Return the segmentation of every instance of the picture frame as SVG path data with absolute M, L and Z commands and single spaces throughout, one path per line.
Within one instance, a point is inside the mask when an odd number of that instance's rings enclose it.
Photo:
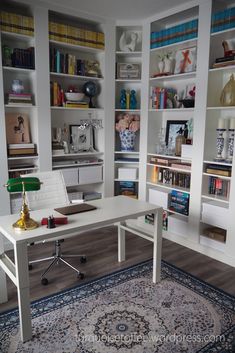
M 170 142 L 171 142 L 171 147 L 174 148 L 175 148 L 175 140 L 178 134 L 178 132 L 180 129 L 180 128 L 184 129 L 185 125 L 187 122 L 187 120 L 167 120 L 166 127 L 166 131 L 165 140 L 167 147 Z
M 189 47 L 191 48 L 186 48 L 177 50 L 175 56 L 175 65 L 174 74 L 179 74 L 183 73 L 192 72 L 196 71 L 197 51 L 197 47 Z
M 78 152 L 94 151 L 94 144 L 93 131 L 92 126 L 89 125 L 84 128 L 84 124 L 77 124 L 75 125 L 69 125 L 71 140 L 70 138 L 70 143 L 74 144 L 75 150 Z
M 30 134 L 29 121 L 29 116 L 23 113 L 6 113 L 6 132 L 7 144 L 19 144 L 30 143 L 31 141 Z
M 141 64 L 135 63 L 117 63 L 117 79 L 140 79 L 141 77 Z

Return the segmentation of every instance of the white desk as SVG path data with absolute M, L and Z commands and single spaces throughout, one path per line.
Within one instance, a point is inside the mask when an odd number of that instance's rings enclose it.
M 0 233 L 10 241 L 14 247 L 15 264 L 10 260 L 4 252 L 3 242 L 0 242 L 0 265 L 3 270 L 10 278 L 17 287 L 22 342 L 31 339 L 32 333 L 30 307 L 29 284 L 27 244 L 42 240 L 56 238 L 60 236 L 64 238 L 71 236 L 70 234 L 76 232 L 81 233 L 81 232 L 103 227 L 118 222 L 118 261 L 125 261 L 125 231 L 127 230 L 135 234 L 153 242 L 153 283 L 160 281 L 161 261 L 162 233 L 162 208 L 142 201 L 138 201 L 124 196 L 119 196 L 88 202 L 98 208 L 96 210 L 69 216 L 67 225 L 61 225 L 53 229 L 48 229 L 43 225 L 33 231 L 17 232 L 12 228 L 12 224 L 16 221 L 19 215 L 4 216 L 0 217 Z M 155 215 L 154 233 L 152 237 L 130 228 L 125 224 L 125 220 L 146 215 L 153 212 Z M 31 212 L 31 217 L 40 223 L 41 219 L 50 215 L 62 216 L 52 209 L 45 209 Z M 2 289 L 0 303 L 7 300 L 7 296 L 4 292 L 4 276 L 0 285 Z

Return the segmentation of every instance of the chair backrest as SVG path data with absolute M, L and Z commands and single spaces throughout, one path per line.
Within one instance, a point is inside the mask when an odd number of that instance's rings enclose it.
M 33 191 L 27 193 L 27 197 L 29 208 L 32 210 L 37 210 L 47 208 L 54 208 L 70 204 L 62 172 L 60 171 L 51 171 L 49 172 L 43 172 L 33 173 L 29 176 L 40 178 L 38 179 L 43 183 L 39 191 Z

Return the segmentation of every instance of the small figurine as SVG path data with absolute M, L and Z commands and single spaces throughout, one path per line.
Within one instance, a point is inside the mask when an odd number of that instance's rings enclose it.
M 135 90 L 131 90 L 130 99 L 130 109 L 133 110 L 131 109 L 136 109 L 137 107 L 137 103 L 136 94 Z
M 126 91 L 125 89 L 121 89 L 120 102 L 120 108 L 122 109 L 126 109 Z
M 130 41 L 128 44 L 126 37 L 127 37 L 127 33 L 125 32 L 123 32 L 120 38 L 119 43 L 120 50 L 124 52 L 131 52 L 135 51 L 135 49 L 137 42 L 138 38 L 138 34 L 135 32 L 131 32 L 130 35 Z

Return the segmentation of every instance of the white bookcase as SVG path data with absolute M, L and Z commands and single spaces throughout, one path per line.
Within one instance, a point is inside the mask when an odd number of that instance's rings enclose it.
M 235 245 L 234 233 L 235 229 L 235 181 L 232 169 L 232 175 L 219 178 L 230 183 L 230 190 L 227 197 L 214 196 L 208 193 L 209 178 L 214 176 L 206 174 L 206 165 L 221 163 L 213 161 L 216 155 L 216 130 L 220 119 L 230 120 L 235 117 L 235 108 L 221 106 L 220 95 L 231 74 L 235 72 L 234 66 L 213 69 L 215 58 L 223 56 L 222 40 L 234 39 L 235 28 L 211 33 L 211 18 L 213 13 L 226 7 L 235 7 L 235 1 L 197 0 L 186 3 L 138 22 L 115 21 L 81 13 L 77 11 L 54 5 L 33 6 L 29 0 L 22 0 L 22 4 L 5 2 L 3 7 L 34 15 L 34 38 L 23 35 L 1 32 L 0 40 L 2 44 L 22 47 L 35 46 L 35 70 L 24 70 L 2 67 L 2 60 L 0 52 L 0 117 L 1 121 L 0 138 L 1 144 L 0 165 L 1 169 L 0 178 L 1 186 L 8 178 L 9 165 L 14 170 L 15 162 L 20 163 L 20 158 L 7 158 L 5 116 L 7 112 L 21 112 L 29 115 L 32 139 L 37 146 L 38 156 L 33 158 L 36 170 L 68 169 L 74 167 L 75 161 L 93 157 L 102 160 L 95 163 L 91 162 L 90 166 L 103 166 L 103 179 L 100 183 L 85 185 L 75 185 L 75 191 L 85 190 L 101 192 L 103 196 L 118 194 L 120 180 L 118 176 L 118 168 L 137 168 L 138 174 L 134 181 L 138 187 L 138 199 L 149 200 L 149 189 L 164 191 L 182 188 L 156 183 L 152 177 L 153 166 L 150 162 L 150 158 L 158 155 L 156 148 L 159 130 L 165 127 L 168 121 L 182 120 L 186 121 L 193 117 L 193 142 L 190 177 L 190 187 L 182 190 L 190 195 L 189 216 L 181 215 L 171 211 L 177 226 L 172 232 L 164 231 L 164 237 L 235 267 L 234 249 Z M 90 79 L 99 86 L 99 93 L 95 102 L 96 109 L 84 109 L 50 106 L 50 81 L 57 81 L 66 90 L 70 84 L 80 87 L 91 78 L 50 72 L 49 66 L 49 47 L 55 47 L 65 53 L 75 54 L 77 58 L 100 61 L 102 77 Z M 80 123 L 84 119 L 99 119 L 102 123 L 103 129 L 95 130 L 96 152 L 52 155 L 51 142 L 51 128 Z M 105 33 L 105 50 L 90 48 L 49 40 L 48 25 L 50 19 L 56 19 L 63 23 L 74 24 L 82 23 Z M 162 109 L 157 110 L 150 105 L 151 87 L 172 88 L 180 92 L 188 85 L 196 85 L 195 107 L 191 108 L 173 108 L 169 105 Z M 183 49 L 197 46 L 197 65 L 195 71 L 154 77 L 159 69 L 158 63 L 161 56 L 169 52 L 174 56 L 177 50 Z M 150 49 L 151 32 L 169 28 L 198 18 L 198 33 L 196 38 L 186 40 L 156 48 Z M 134 151 L 125 152 L 121 150 L 119 137 L 115 130 L 115 119 L 121 113 L 131 113 L 140 114 L 141 125 Z M 202 213 L 204 205 L 208 206 L 215 199 L 221 214 L 226 214 L 229 220 L 226 228 L 226 242 L 222 243 L 205 237 L 204 231 L 207 226 L 218 226 L 218 221 L 206 219 Z M 34 95 L 34 106 L 8 107 L 5 103 L 4 94 L 8 92 L 13 78 L 19 78 Z M 121 79 L 115 76 L 115 63 L 137 63 L 141 65 L 141 78 L 137 80 Z M 141 39 L 133 52 L 122 52 L 119 47 L 120 37 L 124 31 L 141 33 Z M 120 109 L 120 92 L 122 88 L 136 90 L 138 103 L 137 110 Z M 0 189 L 0 214 L 8 214 L 10 210 L 10 198 L 4 187 Z M 152 227 L 141 219 L 134 226 L 143 227 L 147 232 L 151 232 Z M 162 155 L 166 158 L 181 159 L 178 157 Z

